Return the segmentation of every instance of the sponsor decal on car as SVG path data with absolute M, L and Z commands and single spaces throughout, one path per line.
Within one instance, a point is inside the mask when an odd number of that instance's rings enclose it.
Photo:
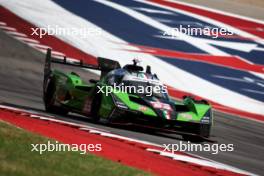
M 159 109 L 164 109 L 170 111 L 172 111 L 172 109 L 170 105 L 165 103 L 150 101 L 152 102 L 150 102 L 153 107 Z
M 92 102 L 90 98 L 87 98 L 85 101 L 83 109 L 83 113 L 90 113 L 91 109 Z
M 190 120 L 192 119 L 192 115 L 187 113 L 181 113 L 180 115 L 184 118 Z
M 146 111 L 147 109 L 147 107 L 145 106 L 141 106 L 137 109 L 141 111 Z

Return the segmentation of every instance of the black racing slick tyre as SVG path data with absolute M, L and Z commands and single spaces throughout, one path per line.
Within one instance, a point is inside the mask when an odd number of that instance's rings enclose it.
M 91 112 L 92 120 L 95 124 L 96 123 L 100 121 L 99 109 L 100 110 L 102 96 L 100 94 L 96 94 L 94 98 L 93 99 L 93 100 L 91 108 Z
M 52 77 L 50 78 L 48 78 L 46 90 L 44 92 L 44 100 L 45 110 L 48 112 L 61 115 L 65 115 L 69 112 L 68 111 L 60 107 L 58 107 L 54 105 L 55 101 L 55 95 L 54 95 L 56 90 L 55 81 L 56 80 Z
M 210 137 L 211 129 L 211 125 L 209 124 L 200 124 L 199 131 L 199 135 L 205 138 L 209 138 Z
M 195 135 L 189 135 L 187 134 L 182 136 L 184 140 L 194 142 L 203 142 L 204 140 L 204 138 L 208 138 L 210 137 L 211 129 L 211 125 L 209 124 L 200 124 L 196 129 Z

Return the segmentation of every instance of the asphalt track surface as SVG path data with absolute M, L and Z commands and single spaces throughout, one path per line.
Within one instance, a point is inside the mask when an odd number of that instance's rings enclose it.
M 42 101 L 42 89 L 44 54 L 37 51 L 9 36 L 0 30 L 0 103 L 37 111 L 46 115 Z M 225 114 L 219 112 L 215 112 L 215 123 L 213 128 L 212 139 L 215 140 L 220 144 L 234 144 L 235 151 L 231 152 L 221 152 L 214 155 L 207 152 L 197 152 L 198 155 L 248 171 L 261 175 L 264 173 L 264 164 L 263 160 L 264 156 L 264 123 L 257 122 Z M 56 117 L 66 120 L 101 128 L 123 136 L 139 139 L 159 144 L 178 144 L 182 138 L 178 135 L 168 135 L 160 133 L 160 134 L 135 130 L 130 129 L 130 130 L 114 127 L 110 127 L 103 124 L 94 124 L 89 121 L 89 119 L 73 114 L 71 114 L 65 117 L 60 116 Z M 86 73 L 87 77 L 96 77 L 92 74 L 82 71 L 81 76 Z

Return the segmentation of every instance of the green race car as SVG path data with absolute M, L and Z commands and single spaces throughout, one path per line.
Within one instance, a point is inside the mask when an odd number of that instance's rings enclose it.
M 174 100 L 168 95 L 166 87 L 161 83 L 156 74 L 151 73 L 151 68 L 148 66 L 144 72 L 142 67 L 138 65 L 136 61 L 130 65 L 129 64 L 121 68 L 119 63 L 113 60 L 102 58 L 98 58 L 98 66 L 86 64 L 81 61 L 68 59 L 67 58 L 61 59 L 51 57 L 51 50 L 48 49 L 46 57 L 44 72 L 43 97 L 45 108 L 47 112 L 66 115 L 69 112 L 74 112 L 85 116 L 89 116 L 95 122 L 105 119 L 108 123 L 128 123 L 145 125 L 161 129 L 168 129 L 183 132 L 183 137 L 187 139 L 190 136 L 184 134 L 195 134 L 195 137 L 209 138 L 210 134 L 211 128 L 213 122 L 212 109 L 206 100 L 195 100 L 194 98 L 186 96 L 182 101 L 178 101 Z M 76 72 L 65 73 L 57 69 L 51 69 L 51 62 L 78 67 L 85 69 L 101 70 L 100 80 L 89 79 L 86 83 Z

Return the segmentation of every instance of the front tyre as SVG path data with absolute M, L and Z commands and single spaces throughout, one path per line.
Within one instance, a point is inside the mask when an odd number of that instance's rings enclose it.
M 196 129 L 196 131 L 194 132 L 189 131 L 192 133 L 194 133 L 197 135 L 184 135 L 182 136 L 184 140 L 194 142 L 203 142 L 204 140 L 204 138 L 208 138 L 210 137 L 211 129 L 211 125 L 209 124 L 200 124 Z
M 48 77 L 47 83 L 46 90 L 44 90 L 44 100 L 45 110 L 48 112 L 61 115 L 65 115 L 69 112 L 68 111 L 60 107 L 57 107 L 53 104 L 55 104 L 55 94 L 56 88 L 55 83 L 55 79 L 54 77 L 50 77 L 49 79 Z
M 199 135 L 205 138 L 209 138 L 210 137 L 211 129 L 211 125 L 209 124 L 200 124 L 199 130 L 198 133 Z

